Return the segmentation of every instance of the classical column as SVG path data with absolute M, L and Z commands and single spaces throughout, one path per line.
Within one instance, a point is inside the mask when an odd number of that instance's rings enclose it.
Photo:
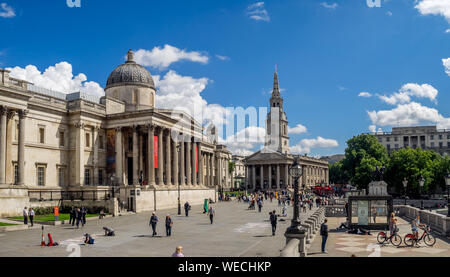
M 0 112 L 0 125 L 1 123 L 0 130 L 0 184 L 5 184 L 6 182 L 6 143 L 7 121 L 7 117 L 8 111 L 6 107 L 2 107 L 2 109 Z
M 158 186 L 164 186 L 163 172 L 164 168 L 163 149 L 163 130 L 160 126 L 159 128 L 158 133 L 158 166 L 157 170 L 158 182 Z
M 180 151 L 181 150 L 177 148 L 178 143 L 177 141 L 179 140 L 172 140 L 173 161 L 173 184 L 174 186 L 178 186 L 179 182 L 179 165 L 178 158 Z
M 214 187 L 215 186 L 214 183 L 214 163 L 213 165 L 214 159 L 214 155 L 215 154 L 211 153 L 209 159 L 210 159 L 209 163 L 210 161 L 210 187 Z
M 263 191 L 264 188 L 264 165 L 260 165 L 260 186 Z
M 191 166 L 191 146 L 190 137 L 188 136 L 187 135 L 185 139 L 186 143 L 186 164 L 186 168 L 187 186 L 191 186 L 192 185 L 192 181 L 191 174 L 192 173 Z
M 24 185 L 25 183 L 24 177 L 25 173 L 25 141 L 26 123 L 26 119 L 28 112 L 28 110 L 22 110 L 20 111 L 19 112 L 19 125 L 18 158 L 18 178 L 17 185 Z
M 209 153 L 206 153 L 205 156 L 206 172 L 205 184 L 208 188 L 210 185 L 210 166 L 209 157 Z
M 192 147 L 192 157 L 191 155 L 192 161 L 192 184 L 193 186 L 197 186 L 197 155 L 195 139 L 194 138 L 194 142 L 191 143 Z
M 171 139 L 170 130 L 166 130 L 165 135 L 165 141 L 166 155 L 165 159 L 166 163 L 166 186 L 171 186 L 172 184 L 171 165 L 172 167 L 171 158 Z
M 154 137 L 155 127 L 152 125 L 148 125 L 148 148 L 147 146 L 148 154 L 148 182 L 149 186 L 153 186 L 154 187 L 156 185 L 155 180 L 155 150 L 154 145 L 155 145 L 154 141 Z
M 284 184 L 286 188 L 288 188 L 289 182 L 288 166 L 287 164 L 284 165 L 285 169 L 285 179 Z
M 124 184 L 123 179 L 123 147 L 122 132 L 122 128 L 119 127 L 115 129 L 115 143 L 116 161 L 115 170 L 116 178 L 118 185 L 122 185 Z
M 139 151 L 138 132 L 138 126 L 133 126 L 132 129 L 132 136 L 133 142 L 132 140 L 133 146 L 133 168 L 132 172 L 133 176 L 133 185 L 138 187 L 139 183 Z M 130 173 L 131 172 L 127 173 L 130 174 Z
M 256 166 L 254 165 L 250 166 L 252 167 L 252 185 L 253 189 L 256 189 Z
M 199 175 L 198 184 L 199 186 L 203 186 L 203 178 L 204 178 L 203 174 L 204 170 L 203 160 L 203 155 L 202 150 L 201 143 L 197 143 L 198 147 L 198 156 L 199 162 L 198 160 L 199 166 Z
M 75 124 L 76 132 L 76 185 L 79 186 L 83 186 L 84 184 L 84 179 L 85 159 L 85 155 L 84 157 L 85 149 L 85 139 L 84 123 L 80 122 L 79 122 Z
M 96 185 L 103 185 L 98 183 L 99 180 L 98 175 L 98 157 L 99 143 L 98 139 L 99 137 L 98 135 L 100 128 L 99 126 L 95 126 L 93 130 L 93 137 L 94 145 L 93 143 L 94 153 L 93 160 L 94 168 L 93 177 L 94 175 L 94 180 L 93 184 Z
M 280 180 L 280 166 L 281 165 L 277 164 L 276 169 L 277 170 L 276 175 L 277 188 L 278 190 L 281 189 Z
M 142 172 L 142 176 L 144 179 L 144 171 L 145 173 L 144 166 L 144 158 L 143 151 L 144 137 L 143 133 L 139 133 L 138 137 L 139 139 L 139 176 L 140 178 Z
M 268 174 L 269 178 L 269 183 L 268 181 L 269 185 L 269 189 L 272 189 L 272 166 L 270 165 L 268 166 L 269 176 Z
M 185 186 L 186 184 L 185 163 L 185 138 L 183 134 L 180 134 L 180 139 L 181 137 L 180 144 L 180 184 L 181 186 Z

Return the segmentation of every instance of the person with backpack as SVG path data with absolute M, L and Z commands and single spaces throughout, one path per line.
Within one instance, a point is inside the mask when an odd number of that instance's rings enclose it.
M 191 207 L 188 201 L 184 204 L 185 214 L 187 218 L 189 215 L 189 211 L 191 208 Z
M 321 246 L 322 253 L 323 253 L 327 254 L 328 252 L 326 250 L 326 244 L 328 236 L 328 227 L 327 223 L 328 221 L 329 220 L 325 219 L 323 224 L 321 225 L 320 234 L 322 237 L 322 248 Z
M 276 213 L 276 211 L 275 210 L 270 213 L 270 219 L 272 230 L 272 236 L 275 236 L 277 225 L 277 221 L 278 221 Z
M 263 203 L 261 199 L 259 199 L 258 202 L 258 209 L 260 213 L 261 213 L 263 205 Z

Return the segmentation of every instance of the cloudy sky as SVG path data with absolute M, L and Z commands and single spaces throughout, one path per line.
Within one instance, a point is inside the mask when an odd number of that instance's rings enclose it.
M 12 76 L 30 81 L 40 86 L 67 93 L 83 90 L 96 95 L 102 95 L 108 75 L 116 66 L 124 62 L 127 50 L 131 48 L 135 51 L 136 60 L 150 71 L 158 88 L 157 107 L 187 110 L 206 126 L 210 121 L 218 125 L 221 138 L 235 153 L 246 154 L 258 149 L 264 139 L 264 108 L 267 108 L 272 86 L 274 69 L 277 64 L 282 94 L 290 125 L 291 147 L 292 152 L 319 155 L 343 153 L 348 139 L 357 134 L 375 131 L 390 131 L 393 126 L 436 125 L 440 128 L 450 128 L 450 0 L 380 0 L 346 0 L 336 1 L 298 0 L 239 1 L 181 0 L 154 1 L 150 0 L 106 1 L 80 0 L 81 7 L 69 8 L 65 0 L 0 0 L 0 32 L 2 36 L 0 47 L 0 68 L 10 68 Z M 231 120 L 227 117 L 232 107 L 251 108 L 262 112 L 262 117 L 228 129 Z

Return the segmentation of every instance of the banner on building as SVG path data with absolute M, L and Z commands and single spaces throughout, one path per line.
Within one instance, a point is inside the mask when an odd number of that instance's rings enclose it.
M 158 167 L 158 144 L 159 146 L 158 136 L 154 136 L 154 168 L 157 169 Z

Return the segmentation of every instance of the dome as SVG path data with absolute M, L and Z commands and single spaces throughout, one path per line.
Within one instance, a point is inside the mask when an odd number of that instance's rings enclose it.
M 108 78 L 107 82 L 106 89 L 117 86 L 129 85 L 133 85 L 147 87 L 155 89 L 154 81 L 151 75 L 148 70 L 144 67 L 138 64 L 134 60 L 134 54 L 130 49 L 127 55 L 127 62 L 119 66 L 112 72 Z

